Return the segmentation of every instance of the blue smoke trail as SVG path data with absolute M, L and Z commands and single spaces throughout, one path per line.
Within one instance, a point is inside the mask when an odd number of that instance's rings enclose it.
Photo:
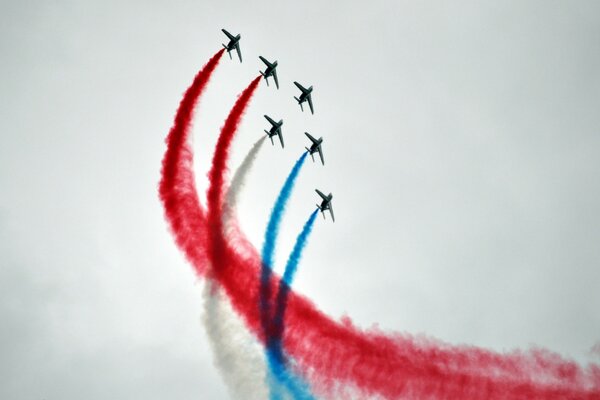
M 270 269 L 272 270 L 276 240 L 279 232 L 279 228 L 285 208 L 290 197 L 301 168 L 303 165 L 308 152 L 304 152 L 301 157 L 297 160 L 280 191 L 272 210 L 271 214 L 265 233 L 265 241 L 262 250 L 262 259 L 264 264 Z
M 271 376 L 268 380 L 271 400 L 280 400 L 282 396 L 275 382 L 283 383 L 295 399 L 314 400 L 306 383 L 289 371 L 286 366 L 287 362 L 281 350 L 281 346 L 274 344 L 270 321 L 270 279 L 274 262 L 275 245 L 284 211 L 293 189 L 297 178 L 308 153 L 304 152 L 295 164 L 282 187 L 274 205 L 271 214 L 265 233 L 265 240 L 262 250 L 262 261 L 259 304 L 261 316 L 261 321 L 266 338 L 266 355 Z
M 281 347 L 281 341 L 283 337 L 283 323 L 287 302 L 287 297 L 292 285 L 293 280 L 309 236 L 312 231 L 319 210 L 315 209 L 311 214 L 297 238 L 293 249 L 289 256 L 283 276 L 279 286 L 279 289 L 276 301 L 276 307 L 273 319 L 274 340 L 276 345 Z
M 272 363 L 277 366 L 281 365 L 285 366 L 286 362 L 282 344 L 284 324 L 283 324 L 287 302 L 288 294 L 291 289 L 293 279 L 301 258 L 309 236 L 313 228 L 318 213 L 318 209 L 313 211 L 297 238 L 293 249 L 288 259 L 283 277 L 279 284 L 279 290 L 277 296 L 275 313 L 273 317 L 273 333 L 268 342 L 268 357 L 272 358 Z M 286 374 L 288 370 L 283 371 L 284 375 L 280 378 L 280 382 L 290 378 Z M 275 373 L 282 373 L 280 370 Z M 303 398 L 311 398 L 309 397 L 300 397 Z
M 282 342 L 283 336 L 283 323 L 287 302 L 287 297 L 291 288 L 292 282 L 303 252 L 317 216 L 319 210 L 315 210 L 310 216 L 297 238 L 293 249 L 288 259 L 283 277 L 279 284 L 279 289 L 276 302 L 276 310 L 273 319 L 273 330 L 272 337 L 268 338 L 267 353 L 270 365 L 285 367 L 286 363 Z M 279 381 L 285 383 L 287 387 L 295 385 L 294 376 L 290 376 L 289 368 L 282 370 L 275 370 L 274 373 Z M 304 391 L 298 394 L 292 392 L 297 398 L 308 399 L 312 398 Z

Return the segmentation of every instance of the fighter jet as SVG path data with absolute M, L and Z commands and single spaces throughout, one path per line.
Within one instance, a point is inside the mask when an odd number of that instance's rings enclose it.
M 269 122 L 272 126 L 270 130 L 269 131 L 265 130 L 273 145 L 274 145 L 273 137 L 278 136 L 280 140 L 282 148 L 284 148 L 284 142 L 283 140 L 281 127 L 283 123 L 283 120 L 276 122 L 267 115 L 263 115 Z
M 303 112 L 303 108 L 302 103 L 308 101 L 309 106 L 311 111 L 311 114 L 314 114 L 314 112 L 311 94 L 312 93 L 313 87 L 311 86 L 307 89 L 302 86 L 302 85 L 295 81 L 294 83 L 301 91 L 302 92 L 299 98 L 298 97 L 294 97 L 297 101 L 300 106 Z
M 241 38 L 240 34 L 234 36 L 224 29 L 222 29 L 222 32 L 228 37 L 230 41 L 227 45 L 223 44 L 223 47 L 227 50 L 228 54 L 230 57 L 230 59 L 232 59 L 231 52 L 234 48 L 237 50 L 237 53 L 241 63 L 242 61 L 242 57 L 239 45 L 239 42 Z
M 309 152 L 314 163 L 314 152 L 318 152 L 323 165 L 324 165 L 324 159 L 322 150 L 321 146 L 323 141 L 322 137 L 317 140 L 307 132 L 305 132 L 305 134 L 312 142 L 311 148 L 305 147 Z
M 267 67 L 264 72 L 260 71 L 261 75 L 264 77 L 267 82 L 267 86 L 268 84 L 268 77 L 271 76 L 274 78 L 277 89 L 279 89 L 278 79 L 277 77 L 276 68 L 278 64 L 276 60 L 272 63 L 271 63 L 263 57 L 259 55 L 259 57 L 263 63 L 265 63 Z
M 333 197 L 331 193 L 327 196 L 317 189 L 314 190 L 319 194 L 319 195 L 322 199 L 321 205 L 317 204 L 317 206 L 322 214 L 325 220 L 325 216 L 324 211 L 329 210 L 333 223 L 335 220 L 332 206 L 331 202 Z

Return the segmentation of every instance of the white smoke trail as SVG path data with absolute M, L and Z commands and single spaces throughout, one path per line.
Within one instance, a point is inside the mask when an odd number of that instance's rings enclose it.
M 246 327 L 240 317 L 236 314 L 227 298 L 217 284 L 207 279 L 203 293 L 205 310 L 203 320 L 213 351 L 215 364 L 221 373 L 232 398 L 242 400 L 262 400 L 268 398 L 268 389 L 266 385 L 266 366 L 261 345 Z M 243 235 L 233 235 L 239 230 L 235 211 L 236 205 L 247 176 L 266 138 L 266 135 L 256 142 L 246 156 L 234 174 L 232 181 L 227 193 L 223 211 L 223 224 L 227 238 L 238 238 L 235 242 L 231 244 L 244 253 L 244 249 L 248 248 L 251 244 L 242 239 Z
M 218 285 L 207 279 L 204 286 L 204 306 L 205 310 L 203 320 L 213 351 L 215 365 L 219 370 L 233 399 L 263 400 L 268 398 L 267 387 L 265 383 L 266 370 L 261 346 L 248 330 L 241 319 L 232 308 L 230 303 Z

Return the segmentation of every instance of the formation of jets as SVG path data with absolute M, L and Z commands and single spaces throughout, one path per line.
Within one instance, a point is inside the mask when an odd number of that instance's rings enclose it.
M 313 85 L 306 88 L 296 81 L 293 81 L 294 85 L 301 91 L 299 97 L 293 96 L 304 112 L 303 103 L 308 103 L 311 113 L 314 114 L 314 110 L 312 98 Z M 284 148 L 284 142 L 282 132 L 283 118 L 277 122 L 265 114 L 264 118 L 269 122 L 271 126 L 269 130 L 264 130 L 274 146 L 274 141 L 273 137 L 278 136 L 282 148 Z M 277 89 L 279 89 L 279 83 L 277 73 L 278 61 L 271 62 L 262 56 L 258 57 L 266 66 L 265 71 L 259 71 L 269 86 L 269 77 L 273 78 Z M 235 49 L 241 64 L 242 60 L 240 45 L 241 34 L 233 35 L 223 28 L 222 31 L 229 39 L 229 44 L 223 44 L 231 60 L 232 58 L 231 51 Z M 332 205 L 333 194 L 326 195 L 322 192 L 316 189 L 316 193 L 321 197 L 321 203 L 316 205 L 325 219 L 325 211 L 329 210 L 333 223 L 335 220 Z M 316 139 L 307 132 L 305 134 L 311 142 L 310 147 L 306 147 L 314 163 L 314 154 L 318 152 L 322 165 L 324 165 L 324 159 L 322 147 L 323 138 Z

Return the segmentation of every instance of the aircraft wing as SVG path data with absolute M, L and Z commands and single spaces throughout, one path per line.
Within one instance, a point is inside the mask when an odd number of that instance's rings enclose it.
M 305 134 L 313 143 L 317 143 L 317 140 L 307 132 L 305 132 Z
M 272 73 L 273 76 L 276 84 L 277 89 L 279 89 L 279 85 L 278 80 L 276 69 L 274 69 Z
M 312 101 L 312 97 L 310 93 L 307 97 L 307 101 L 308 101 L 311 112 L 311 114 L 314 114 L 313 104 Z
M 264 116 L 271 124 L 271 125 L 275 126 L 277 123 L 267 115 L 264 115 Z
M 307 89 L 302 86 L 302 85 L 295 81 L 294 80 L 294 84 L 304 93 L 307 92 Z
M 320 145 L 319 144 L 318 149 L 319 155 L 323 165 L 324 165 L 324 158 L 322 150 Z
M 279 129 L 277 133 L 279 137 L 282 147 L 283 149 L 284 147 L 284 143 L 282 133 L 280 129 Z
M 333 222 L 335 222 L 334 212 L 333 211 L 332 205 L 331 202 L 329 205 L 329 209 L 332 219 Z
M 238 41 L 235 46 L 237 51 L 238 57 L 239 55 L 240 62 L 242 62 L 242 57 L 240 48 L 239 43 Z M 312 111 L 312 108 L 311 109 Z
M 224 29 L 222 29 L 222 32 L 231 40 L 233 40 L 235 37 L 226 30 Z
M 314 190 L 318 193 L 318 194 L 323 200 L 327 200 L 327 196 L 319 190 L 317 189 Z
M 270 67 L 273 65 L 263 57 L 261 56 L 259 56 L 259 57 L 263 63 L 264 63 L 269 67 Z

